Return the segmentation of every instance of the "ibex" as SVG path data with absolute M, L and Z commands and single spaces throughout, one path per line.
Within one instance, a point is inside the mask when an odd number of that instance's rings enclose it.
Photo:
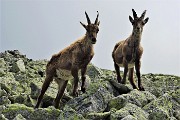
M 100 22 L 98 19 L 99 14 L 97 10 L 97 16 L 95 22 L 96 23 L 91 23 L 90 18 L 89 18 L 87 13 L 85 12 L 86 17 L 87 19 L 88 25 L 86 25 L 81 22 L 80 22 L 82 26 L 86 29 L 86 34 L 82 37 L 80 38 L 69 46 L 64 49 L 57 54 L 53 55 L 46 67 L 46 77 L 44 82 L 42 86 L 41 92 L 37 100 L 37 104 L 36 104 L 35 108 L 38 108 L 43 97 L 46 91 L 53 79 L 54 78 L 58 85 L 58 92 L 54 102 L 55 109 L 59 107 L 59 103 L 63 95 L 69 79 L 74 78 L 74 82 L 72 95 L 77 97 L 78 93 L 78 83 L 79 79 L 78 74 L 79 70 L 81 70 L 82 81 L 81 90 L 83 92 L 85 92 L 85 84 L 86 76 L 85 76 L 88 63 L 90 62 L 94 55 L 93 46 L 93 44 L 95 44 L 97 40 L 97 34 L 99 30 L 99 26 Z
M 132 9 L 134 19 L 130 16 L 129 15 L 129 19 L 133 26 L 133 30 L 131 35 L 125 40 L 121 41 L 115 45 L 114 49 L 112 53 L 113 60 L 114 62 L 114 66 L 116 71 L 117 77 L 118 82 L 124 84 L 126 83 L 126 76 L 129 68 L 129 80 L 131 84 L 134 89 L 144 90 L 143 86 L 142 86 L 140 74 L 141 60 L 140 60 L 143 53 L 143 49 L 140 43 L 144 25 L 148 22 L 149 18 L 144 19 L 146 12 L 146 10 L 144 11 L 140 17 L 138 17 L 134 9 Z M 134 65 L 135 67 L 136 73 L 138 80 L 138 89 L 133 79 Z M 124 67 L 124 70 L 123 79 L 121 79 L 119 66 L 120 67 Z

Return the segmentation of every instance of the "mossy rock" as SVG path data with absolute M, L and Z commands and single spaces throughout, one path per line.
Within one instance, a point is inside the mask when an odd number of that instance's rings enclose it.
M 141 91 L 134 89 L 136 90 L 134 90 L 127 94 L 123 94 L 122 96 L 130 103 L 134 104 L 140 107 L 142 107 L 149 103 L 150 102 L 156 99 L 156 97 L 154 95 L 147 91 Z
M 21 114 L 25 119 L 30 120 L 56 120 L 59 116 L 62 111 L 59 110 L 54 108 L 54 107 L 43 108 L 35 109 L 31 107 L 28 107 L 23 104 L 21 104 L 15 103 L 17 104 L 12 104 L 8 105 L 2 110 L 2 114 L 7 118 L 11 120 L 15 118 L 18 114 Z
M 142 108 L 149 113 L 149 119 L 153 119 L 160 120 L 163 118 L 164 119 L 169 119 L 173 114 L 173 109 L 172 96 L 171 96 L 167 93 L 157 99 L 151 102 Z
M 11 102 L 8 98 L 7 96 L 1 96 L 0 101 L 0 105 L 12 104 L 11 103 Z
M 27 120 L 20 114 L 19 114 L 12 120 Z
M 131 115 L 127 115 L 127 116 L 120 120 L 138 120 L 138 118 L 135 118 L 135 117 Z
M 20 114 L 26 118 L 29 118 L 30 116 L 34 111 L 34 109 L 26 106 L 22 104 L 10 104 L 6 106 L 6 108 L 2 111 L 2 115 L 3 113 L 5 117 L 9 119 L 13 119 L 19 114 Z
M 116 112 L 111 114 L 110 119 L 113 120 L 117 120 L 122 119 L 129 115 L 132 115 L 134 119 L 135 118 L 141 120 L 148 120 L 148 113 L 147 113 L 144 111 L 139 107 L 133 104 L 129 103 L 127 103 L 126 106 L 121 109 L 116 111 Z
M 95 120 L 104 120 L 109 119 L 111 113 L 109 112 L 98 113 L 92 112 L 93 113 L 89 113 L 86 117 L 86 119 Z
M 0 120 L 9 120 L 2 114 L 0 114 Z
M 89 64 L 87 68 L 87 74 L 91 79 L 98 78 L 102 75 L 103 75 L 103 73 L 100 68 L 97 67 L 92 64 Z
M 70 107 L 69 106 L 65 106 L 62 113 L 61 111 L 60 114 L 57 119 L 58 120 L 85 120 L 85 119 L 82 115 L 77 113 L 77 111 L 76 111 Z
M 118 110 L 124 107 L 127 103 L 128 102 L 126 98 L 121 95 L 118 96 L 113 98 L 109 101 L 108 106 L 109 109 L 114 108 L 116 108 Z
M 77 111 L 78 114 L 83 114 L 81 115 L 85 116 L 89 113 L 94 112 L 103 112 L 107 107 L 109 101 L 112 96 L 113 96 L 105 87 L 101 86 L 93 92 L 88 94 L 89 93 L 85 94 L 84 94 L 80 96 L 70 100 L 66 103 L 66 106 L 68 106 Z
M 155 74 L 145 74 L 143 75 L 142 76 L 142 81 L 144 85 L 145 90 L 148 91 L 157 97 L 161 96 L 167 92 L 168 91 L 179 89 L 180 81 L 180 77 L 171 75 Z
M 29 107 L 34 107 L 35 102 L 34 104 L 35 101 L 30 97 L 30 95 L 25 94 L 21 94 L 19 95 L 15 95 L 11 97 L 10 96 L 10 101 L 11 99 L 12 103 L 16 103 L 23 104 Z
M 30 120 L 57 120 L 60 114 L 61 113 L 63 112 L 58 109 L 56 109 L 52 106 L 51 106 L 47 108 L 40 108 L 35 110 L 30 116 Z

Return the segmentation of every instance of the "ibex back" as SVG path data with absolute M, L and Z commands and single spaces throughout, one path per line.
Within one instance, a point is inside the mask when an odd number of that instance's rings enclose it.
M 85 75 L 88 63 L 90 62 L 93 57 L 94 53 L 93 48 L 93 44 L 95 44 L 97 39 L 97 34 L 99 30 L 99 27 L 100 21 L 98 21 L 99 12 L 97 15 L 97 19 L 96 17 L 95 23 L 91 23 L 91 22 L 86 12 L 85 13 L 87 19 L 88 25 L 86 25 L 81 22 L 80 22 L 82 26 L 86 29 L 86 34 L 82 37 L 61 51 L 57 54 L 53 55 L 51 59 L 48 63 L 46 67 L 46 77 L 44 82 L 42 86 L 41 92 L 37 100 L 37 104 L 36 104 L 35 108 L 38 108 L 42 99 L 44 94 L 52 81 L 53 81 L 54 78 L 59 87 L 58 88 L 58 92 L 56 97 L 54 101 L 54 104 L 55 108 L 58 108 L 60 100 L 62 97 L 64 93 L 67 83 L 69 79 L 74 78 L 74 83 L 72 95 L 77 97 L 78 93 L 78 90 L 77 92 L 78 87 L 78 83 L 79 79 L 78 75 L 78 71 L 81 70 L 82 82 L 81 91 L 85 93 L 85 81 L 86 77 Z

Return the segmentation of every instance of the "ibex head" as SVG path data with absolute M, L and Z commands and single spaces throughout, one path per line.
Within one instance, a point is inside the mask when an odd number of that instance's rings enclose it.
M 133 32 L 138 33 L 142 33 L 143 29 L 143 26 L 148 22 L 149 18 L 148 17 L 145 19 L 144 19 L 146 12 L 146 10 L 144 10 L 144 12 L 140 15 L 142 16 L 138 17 L 134 9 L 132 9 L 134 19 L 130 16 L 129 15 L 129 19 L 133 26 Z
M 87 19 L 88 25 L 83 24 L 85 23 L 80 22 L 82 26 L 86 29 L 87 34 L 90 39 L 92 44 L 95 44 L 97 40 L 96 41 L 98 30 L 99 32 L 99 27 L 98 29 L 100 22 L 99 20 L 98 22 L 98 18 L 99 14 L 97 10 L 97 17 L 94 23 L 91 23 L 90 18 L 89 18 L 87 13 L 85 12 L 86 17 Z

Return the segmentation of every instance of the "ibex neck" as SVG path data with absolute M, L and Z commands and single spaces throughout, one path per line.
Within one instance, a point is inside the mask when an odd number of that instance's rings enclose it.
M 139 45 L 141 41 L 141 39 L 142 33 L 138 33 L 138 34 L 133 32 L 131 36 L 131 40 L 137 44 L 135 45 Z
M 141 41 L 141 35 L 136 35 L 132 33 L 132 34 L 128 39 L 128 46 L 135 48 L 139 46 Z
M 84 45 L 86 45 L 88 47 L 93 47 L 93 44 L 92 44 L 88 34 L 86 33 L 83 37 L 83 41 Z

